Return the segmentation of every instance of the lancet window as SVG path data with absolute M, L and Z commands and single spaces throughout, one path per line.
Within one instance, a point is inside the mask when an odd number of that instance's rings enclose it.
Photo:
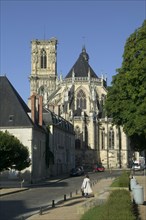
M 78 92 L 77 97 L 77 108 L 84 109 L 86 109 L 86 96 L 83 90 L 82 89 Z
M 45 69 L 47 66 L 47 59 L 46 52 L 43 48 L 41 51 L 41 68 Z
M 115 146 L 114 139 L 114 130 L 111 128 L 109 131 L 109 149 L 114 149 L 114 144 Z

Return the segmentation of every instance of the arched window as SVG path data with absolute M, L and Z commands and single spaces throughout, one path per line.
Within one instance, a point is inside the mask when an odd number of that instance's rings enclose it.
M 77 95 L 77 108 L 84 109 L 86 109 L 86 96 L 84 92 L 82 91 L 84 90 L 80 90 Z
M 41 51 L 41 68 L 45 69 L 47 66 L 47 61 L 46 52 L 43 48 Z
M 114 132 L 112 128 L 109 130 L 109 149 L 114 149 L 114 143 L 115 145 L 114 140 Z

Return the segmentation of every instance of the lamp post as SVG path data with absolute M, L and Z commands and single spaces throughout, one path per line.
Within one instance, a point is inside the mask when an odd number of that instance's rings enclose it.
M 109 145 L 108 147 L 109 143 L 109 139 L 108 126 L 108 117 L 106 115 L 105 120 L 106 124 L 107 136 L 107 150 L 106 148 L 107 152 L 107 168 L 109 168 Z

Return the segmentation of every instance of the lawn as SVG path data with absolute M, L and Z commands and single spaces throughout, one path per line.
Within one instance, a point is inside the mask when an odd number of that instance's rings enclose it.
M 133 205 L 131 201 L 131 196 L 129 191 L 124 189 L 119 189 L 117 188 L 117 190 L 111 191 L 110 195 L 106 203 L 103 204 L 99 206 L 92 208 L 88 211 L 82 216 L 81 220 L 136 220 L 136 216 L 134 214 L 133 209 Z M 129 187 L 129 173 L 125 172 L 123 172 L 121 176 L 114 181 L 111 186 L 113 187 Z

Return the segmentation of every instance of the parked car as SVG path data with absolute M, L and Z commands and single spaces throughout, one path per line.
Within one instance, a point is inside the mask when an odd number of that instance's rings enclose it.
M 94 164 L 93 168 L 93 172 L 104 172 L 105 171 L 105 167 L 100 164 Z
M 76 167 L 71 169 L 70 174 L 70 176 L 73 176 L 71 177 L 75 176 L 79 176 L 84 175 L 84 169 L 81 165 L 80 167 Z
M 139 161 L 134 161 L 132 165 L 132 170 L 136 171 L 137 169 L 137 171 L 142 169 L 141 165 L 140 165 Z

